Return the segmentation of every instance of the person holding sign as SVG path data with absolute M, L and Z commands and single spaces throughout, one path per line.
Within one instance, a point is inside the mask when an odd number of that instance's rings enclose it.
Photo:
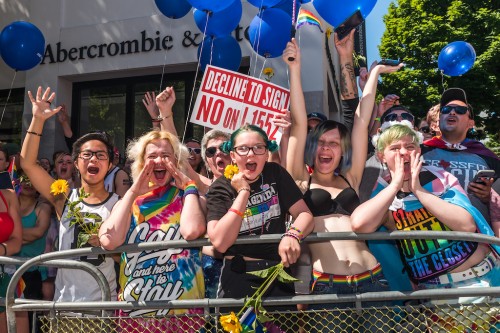
M 352 232 L 350 216 L 359 203 L 358 190 L 367 154 L 368 127 L 375 99 L 378 74 L 395 72 L 401 67 L 375 66 L 366 84 L 363 97 L 355 112 L 352 136 L 357 139 L 351 143 L 349 132 L 345 125 L 331 120 L 323 121 L 308 134 L 306 109 L 301 83 L 300 49 L 293 38 L 283 53 L 283 60 L 288 64 L 290 71 L 290 81 L 292 124 L 287 157 L 287 168 L 304 194 L 304 198 L 314 217 L 314 232 Z M 388 286 L 379 264 L 364 241 L 344 240 L 309 244 L 313 269 L 312 294 L 347 294 L 388 290 Z M 311 308 L 320 309 L 355 305 L 347 303 L 337 304 L 314 304 Z M 314 170 L 309 174 L 303 159 Z M 289 62 L 290 56 L 296 59 Z
M 412 129 L 408 120 L 386 128 L 373 139 L 379 159 L 387 166 L 388 171 L 379 178 L 371 199 L 356 208 L 351 217 L 354 232 L 373 232 L 382 224 L 391 230 L 460 231 L 465 232 L 479 231 L 493 236 L 493 232 L 481 214 L 471 203 L 456 177 L 440 168 L 423 165 L 421 153 L 422 134 Z M 486 245 L 468 241 L 437 239 L 423 240 L 411 239 L 396 241 L 402 260 L 410 278 L 418 289 L 487 287 L 500 286 L 500 269 L 496 245 L 493 250 Z M 484 295 L 477 297 L 467 297 L 467 302 L 488 302 L 493 300 Z M 463 303 L 466 298 L 460 298 L 458 302 Z M 444 304 L 451 304 L 448 299 Z
M 312 216 L 303 199 L 300 191 L 292 178 L 284 168 L 274 162 L 267 162 L 269 153 L 278 150 L 276 142 L 270 140 L 262 129 L 253 125 L 245 125 L 234 132 L 229 139 L 221 145 L 222 151 L 230 154 L 234 166 L 228 166 L 223 177 L 219 177 L 211 186 L 207 196 L 208 216 L 208 235 L 215 249 L 224 254 L 224 263 L 220 281 L 218 298 L 242 298 L 252 295 L 263 281 L 245 272 L 269 268 L 281 262 L 287 267 L 295 262 L 300 254 L 300 241 L 312 231 Z M 233 245 L 239 235 L 263 235 L 266 234 L 283 234 L 280 244 L 240 245 Z M 294 284 L 275 281 L 266 296 L 294 296 Z M 288 230 L 285 223 L 287 211 L 293 216 L 293 222 Z M 291 306 L 283 308 L 291 310 Z

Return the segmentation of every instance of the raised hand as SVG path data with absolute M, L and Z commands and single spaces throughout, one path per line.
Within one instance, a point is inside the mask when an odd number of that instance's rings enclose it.
M 138 196 L 149 192 L 159 187 L 159 185 L 153 184 L 151 187 L 150 181 L 155 164 L 153 160 L 147 160 L 145 165 L 140 173 L 138 178 L 133 183 L 129 190 L 131 192 L 136 196 Z
M 380 116 L 386 111 L 393 106 L 399 104 L 399 99 L 400 97 L 394 94 L 387 94 L 382 100 L 379 104 L 378 107 L 378 115 Z
M 285 109 L 283 109 L 281 114 L 277 114 L 272 120 L 272 123 L 276 126 L 282 129 L 284 133 L 290 129 L 291 125 L 291 116 L 289 111 Z
M 348 36 L 347 36 L 340 40 L 338 38 L 337 33 L 334 33 L 334 39 L 335 47 L 339 55 L 339 56 L 352 57 L 353 55 L 354 49 L 355 29 L 352 29 Z
M 168 171 L 174 180 L 177 188 L 184 190 L 187 185 L 187 183 L 191 181 L 192 180 L 188 177 L 169 160 L 168 160 L 166 164 L 167 171 Z
M 176 100 L 175 92 L 173 88 L 174 87 L 167 87 L 166 89 L 159 94 L 156 98 L 156 104 L 159 109 L 160 115 L 160 117 L 168 117 L 172 115 L 172 108 Z
M 411 176 L 410 181 L 410 190 L 414 193 L 421 190 L 422 188 L 421 184 L 420 183 L 419 176 L 423 163 L 423 162 L 420 158 L 421 154 L 416 152 L 417 151 L 412 151 L 410 155 Z
M 55 92 L 51 92 L 50 87 L 46 88 L 42 95 L 42 88 L 43 87 L 39 86 L 36 94 L 36 98 L 34 98 L 30 90 L 28 94 L 30 100 L 32 104 L 32 109 L 33 117 L 45 120 L 51 117 L 56 114 L 61 110 L 61 106 L 53 109 L 50 108 L 50 105 L 55 98 L 56 95 Z
M 404 158 L 398 153 L 396 154 L 395 155 L 394 166 L 394 170 L 389 170 L 391 174 L 391 185 L 395 186 L 398 190 L 402 188 L 403 187 L 404 177 Z
M 146 92 L 143 99 L 142 100 L 143 104 L 147 110 L 149 114 L 152 119 L 157 119 L 160 113 L 159 112 L 158 106 L 156 104 L 156 95 L 154 91 L 152 92 Z
M 238 172 L 240 173 L 235 174 L 231 180 L 231 184 L 234 189 L 238 192 L 240 189 L 245 188 L 250 188 L 250 186 L 247 180 L 242 172 Z
M 289 42 L 288 42 L 282 56 L 283 61 L 290 67 L 295 66 L 299 66 L 300 64 L 300 49 L 295 38 L 291 38 L 293 39 Z M 290 59 L 295 59 L 292 61 L 288 60 Z
M 69 123 L 69 117 L 68 112 L 66 108 L 65 104 L 61 104 L 61 108 L 60 112 L 57 113 L 57 118 L 58 122 L 62 125 L 66 123 Z
M 403 63 L 398 64 L 400 65 L 395 66 L 383 65 L 377 64 L 377 67 L 379 67 L 379 73 L 392 73 L 397 71 L 406 65 Z

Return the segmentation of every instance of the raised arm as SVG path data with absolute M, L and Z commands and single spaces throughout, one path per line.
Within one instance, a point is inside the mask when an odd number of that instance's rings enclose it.
M 353 59 L 354 45 L 354 40 L 355 28 L 346 37 L 341 40 L 339 40 L 336 33 L 334 33 L 334 40 L 336 49 L 339 56 L 341 73 L 340 76 L 340 84 L 341 96 L 342 100 L 354 99 L 354 98 L 358 97 L 358 91 L 356 83 L 356 79 L 354 69 Z
M 54 197 L 50 192 L 50 187 L 54 180 L 46 171 L 37 164 L 37 158 L 44 125 L 45 121 L 56 114 L 61 110 L 60 106 L 54 109 L 50 109 L 50 104 L 55 98 L 55 93 L 52 93 L 49 87 L 42 94 L 42 87 L 38 87 L 35 98 L 29 90 L 28 94 L 32 105 L 33 116 L 22 146 L 20 157 L 21 166 L 35 188 L 42 196 L 48 199 L 55 208 L 59 217 L 61 215 L 65 197 L 61 196 Z M 66 195 L 69 194 L 70 189 L 68 189 Z
M 149 187 L 149 180 L 154 167 L 154 161 L 149 159 L 137 179 L 125 194 L 121 200 L 116 203 L 110 215 L 102 224 L 99 231 L 99 240 L 103 248 L 107 250 L 112 250 L 120 246 L 125 242 L 126 236 L 129 230 L 131 221 L 131 208 L 134 202 L 137 197 L 154 189 L 156 187 Z
M 368 145 L 368 128 L 372 114 L 373 108 L 375 101 L 379 75 L 383 73 L 390 73 L 395 72 L 401 68 L 403 64 L 396 66 L 377 65 L 372 69 L 365 87 L 362 97 L 355 114 L 353 128 L 351 136 L 352 152 L 352 166 L 346 175 L 355 189 L 357 190 L 362 177 L 367 157 Z
M 301 59 L 300 50 L 295 39 L 292 37 L 292 41 L 288 43 L 282 57 L 284 62 L 289 66 L 290 84 L 290 107 L 292 124 L 290 128 L 290 136 L 288 141 L 288 145 L 286 161 L 286 169 L 296 181 L 307 181 L 309 176 L 305 167 L 304 160 L 304 156 L 307 134 L 307 114 L 301 82 Z M 289 62 L 289 58 L 294 60 Z
M 161 119 L 160 126 L 161 130 L 167 131 L 177 136 L 178 135 L 174 124 L 173 117 L 173 106 L 176 100 L 175 92 L 173 87 L 168 87 L 156 97 L 156 104 L 159 110 L 160 115 L 159 118 Z
M 161 119 L 159 110 L 156 104 L 156 95 L 154 91 L 152 92 L 147 91 L 149 92 L 146 92 L 143 99 L 142 100 L 143 104 L 148 112 L 148 113 L 151 118 L 153 130 L 154 129 L 160 130 L 160 125 Z

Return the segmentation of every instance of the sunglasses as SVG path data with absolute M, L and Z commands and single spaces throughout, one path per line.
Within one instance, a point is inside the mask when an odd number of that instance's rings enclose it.
M 424 126 L 419 129 L 419 130 L 421 133 L 430 134 L 433 136 L 437 135 L 436 134 L 436 132 L 432 130 L 429 126 Z
M 215 146 L 206 148 L 205 153 L 206 157 L 209 158 L 213 157 L 217 152 L 218 151 L 219 151 L 225 155 L 228 155 L 225 153 L 221 151 L 219 147 L 213 147 Z
M 197 155 L 201 154 L 201 148 L 192 148 L 188 147 L 188 149 L 189 153 L 193 153 Z
M 382 122 L 391 121 L 397 121 L 398 117 L 398 114 L 396 113 L 391 113 L 387 115 L 386 115 L 383 120 Z M 409 113 L 404 112 L 405 113 L 401 113 L 400 115 L 403 120 L 407 120 L 413 123 L 414 117 Z
M 455 110 L 456 113 L 462 115 L 466 114 L 467 110 L 468 112 L 468 107 L 464 106 L 459 106 L 449 105 L 445 105 L 447 106 L 442 106 L 440 110 L 442 114 L 447 114 L 451 113 L 452 110 Z

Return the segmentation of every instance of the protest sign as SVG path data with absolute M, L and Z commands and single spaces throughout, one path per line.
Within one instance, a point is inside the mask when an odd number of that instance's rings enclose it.
M 247 123 L 255 125 L 263 129 L 267 134 L 270 140 L 280 141 L 281 133 L 276 126 L 272 123 L 272 119 L 284 109 L 288 109 L 290 98 L 289 90 L 269 82 L 239 73 L 208 65 L 206 69 L 192 114 L 190 121 L 196 124 L 230 133 Z

